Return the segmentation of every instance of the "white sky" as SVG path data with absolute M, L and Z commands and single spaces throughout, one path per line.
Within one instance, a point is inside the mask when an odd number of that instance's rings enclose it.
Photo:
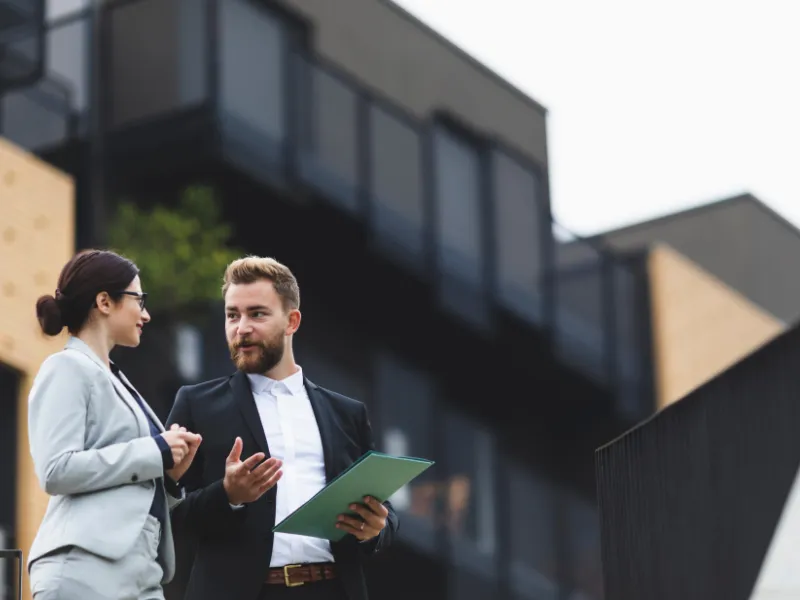
M 552 201 L 556 218 L 571 230 L 586 234 L 636 222 L 747 191 L 752 193 L 795 224 L 800 225 L 800 0 L 675 0 L 658 2 L 637 0 L 398 0 L 396 2 L 547 107 Z

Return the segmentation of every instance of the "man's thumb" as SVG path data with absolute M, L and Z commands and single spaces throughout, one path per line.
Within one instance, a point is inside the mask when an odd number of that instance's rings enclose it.
M 243 445 L 242 441 L 240 437 L 236 437 L 233 446 L 229 455 L 226 462 L 229 463 L 235 463 L 239 462 L 241 455 Z

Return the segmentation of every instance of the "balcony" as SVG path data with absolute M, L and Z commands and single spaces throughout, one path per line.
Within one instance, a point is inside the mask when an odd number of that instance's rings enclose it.
M 534 372 L 550 369 L 526 348 L 553 343 L 560 359 L 602 393 L 614 397 L 627 415 L 645 414 L 651 407 L 643 331 L 649 327 L 636 266 L 583 243 L 554 243 L 545 168 L 448 114 L 414 116 L 332 64 L 306 51 L 302 33 L 283 15 L 246 0 L 126 0 L 107 3 L 100 26 L 102 53 L 98 62 L 92 61 L 91 14 L 79 1 L 76 10 L 53 16 L 47 27 L 46 78 L 37 85 L 5 96 L 0 104 L 0 134 L 45 156 L 97 134 L 103 138 L 115 179 L 138 178 L 222 164 L 299 205 L 321 205 L 353 225 L 375 254 L 429 287 L 445 315 L 482 338 L 508 337 L 525 340 L 523 352 L 509 352 L 510 360 L 535 361 Z M 95 106 L 90 102 L 89 83 L 93 68 L 101 69 L 103 100 Z M 88 123 L 101 123 L 101 131 L 91 131 Z

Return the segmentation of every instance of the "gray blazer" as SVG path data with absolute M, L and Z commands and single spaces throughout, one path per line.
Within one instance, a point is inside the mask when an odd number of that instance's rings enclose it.
M 50 497 L 46 512 L 29 553 L 28 564 L 53 551 L 73 545 L 110 560 L 120 559 L 132 548 L 144 525 L 156 490 L 155 479 L 164 476 L 161 452 L 151 435 L 146 416 L 136 401 L 99 357 L 80 339 L 71 336 L 64 349 L 48 357 L 41 366 L 30 391 L 28 420 L 30 448 L 36 473 L 41 486 Z M 170 519 L 166 519 L 159 550 L 159 561 L 164 571 L 164 584 L 172 579 L 175 569 L 175 558 Z M 167 495 L 169 509 L 181 501 Z M 148 406 L 148 413 L 163 431 L 163 426 Z

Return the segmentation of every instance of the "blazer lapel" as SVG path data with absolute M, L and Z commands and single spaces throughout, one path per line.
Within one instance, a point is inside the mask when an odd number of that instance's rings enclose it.
M 326 477 L 326 481 L 330 482 L 336 475 L 334 463 L 333 449 L 335 432 L 335 416 L 331 408 L 330 402 L 327 401 L 316 384 L 305 378 L 305 387 L 317 422 L 322 443 Z
M 248 379 L 245 373 L 238 371 L 232 377 L 230 382 L 233 392 L 235 402 L 242 414 L 245 422 L 249 429 L 261 451 L 269 458 L 270 454 L 268 445 L 260 416 L 256 407 L 251 387 Z
M 149 435 L 149 427 L 146 421 L 146 417 L 136 401 L 121 382 L 117 378 L 114 374 L 108 371 L 108 376 L 117 394 L 125 403 L 132 412 L 137 421 L 139 428 L 140 436 Z
M 142 405 L 147 415 L 157 426 L 162 432 L 166 430 L 163 424 L 144 398 L 139 394 L 140 398 L 142 398 Z M 119 374 L 123 381 L 132 389 L 138 391 L 129 380 L 121 370 Z M 148 429 L 149 431 L 149 424 Z
M 140 435 L 144 435 L 149 432 L 149 427 L 144 416 L 138 408 L 138 403 L 131 396 L 124 386 L 111 371 L 109 367 L 105 364 L 85 342 L 76 337 L 70 336 L 65 348 L 81 352 L 88 357 L 105 371 L 106 375 L 109 379 L 117 394 L 129 408 L 137 422 L 139 429 Z

